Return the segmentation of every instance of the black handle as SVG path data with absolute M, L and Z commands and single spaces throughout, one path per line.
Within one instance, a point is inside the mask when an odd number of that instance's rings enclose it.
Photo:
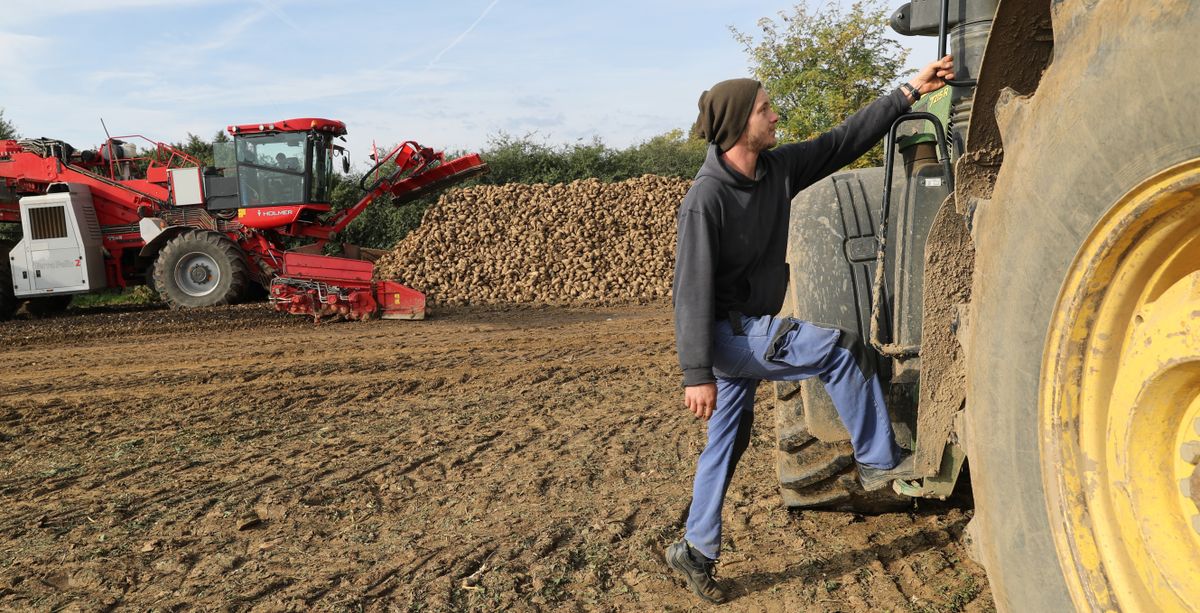
M 947 33 L 949 17 L 949 0 L 941 0 L 941 14 L 939 24 L 939 52 L 938 59 L 944 58 L 947 54 Z M 978 81 L 974 79 L 964 80 L 955 80 L 945 79 L 945 84 L 955 87 L 975 87 Z
M 880 237 L 884 238 L 887 228 L 893 179 L 892 175 L 895 161 L 895 147 L 896 133 L 900 125 L 906 121 L 923 119 L 931 122 L 934 127 L 938 144 L 942 151 L 942 159 L 948 188 L 952 194 L 954 187 L 949 145 L 940 120 L 937 116 L 927 112 L 913 112 L 902 115 L 894 121 L 890 129 L 885 142 L 885 168 L 883 201 L 883 217 L 881 222 Z

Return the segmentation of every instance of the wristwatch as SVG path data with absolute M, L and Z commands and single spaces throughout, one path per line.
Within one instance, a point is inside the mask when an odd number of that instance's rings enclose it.
M 917 89 L 913 87 L 910 83 L 905 82 L 900 85 L 901 89 L 905 91 L 912 99 L 913 103 L 917 102 L 921 97 L 921 95 Z

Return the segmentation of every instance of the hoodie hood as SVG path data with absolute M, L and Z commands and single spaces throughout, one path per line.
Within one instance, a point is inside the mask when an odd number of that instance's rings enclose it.
M 695 178 L 711 177 L 726 185 L 743 189 L 751 189 L 764 177 L 766 169 L 761 156 L 756 167 L 756 177 L 752 179 L 746 177 L 726 164 L 721 157 L 721 150 L 717 145 L 709 143 L 706 158 Z

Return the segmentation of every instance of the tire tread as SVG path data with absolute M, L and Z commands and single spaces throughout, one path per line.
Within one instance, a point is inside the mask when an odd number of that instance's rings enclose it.
M 241 248 L 225 235 L 212 231 L 188 230 L 171 239 L 162 249 L 155 261 L 153 275 L 154 285 L 165 302 L 173 309 L 213 306 L 221 306 L 235 303 L 245 292 L 249 277 L 249 271 Z M 217 296 L 192 297 L 174 290 L 174 280 L 170 271 L 171 265 L 178 252 L 184 249 L 192 242 L 205 244 L 212 248 L 213 256 L 223 258 L 228 265 L 230 282 L 226 289 Z

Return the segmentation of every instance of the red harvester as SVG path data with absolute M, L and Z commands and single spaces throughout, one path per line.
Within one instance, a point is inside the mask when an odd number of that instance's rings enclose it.
M 334 141 L 347 133 L 342 121 L 300 117 L 275 123 L 228 126 L 232 139 L 214 144 L 215 167 L 205 167 L 182 151 L 139 135 L 110 138 L 96 151 L 77 151 L 64 142 L 46 139 L 0 141 L 0 222 L 21 223 L 22 239 L 16 244 L 0 242 L 0 252 L 9 255 L 9 266 L 0 265 L 0 320 L 10 317 L 22 300 L 39 312 L 65 308 L 74 294 L 149 282 L 174 309 L 234 303 L 260 285 L 278 311 L 321 317 L 422 319 L 426 312 L 424 295 L 397 282 L 373 280 L 376 251 L 341 244 L 341 257 L 323 255 L 332 238 L 379 198 L 389 194 L 397 204 L 432 193 L 487 170 L 484 162 L 474 154 L 447 161 L 442 153 L 409 141 L 378 158 L 360 183 L 366 194 L 351 208 L 333 212 L 330 205 L 335 157 L 341 157 L 344 173 L 350 168 L 345 150 Z M 280 245 L 285 237 L 311 239 L 313 243 L 286 252 Z

